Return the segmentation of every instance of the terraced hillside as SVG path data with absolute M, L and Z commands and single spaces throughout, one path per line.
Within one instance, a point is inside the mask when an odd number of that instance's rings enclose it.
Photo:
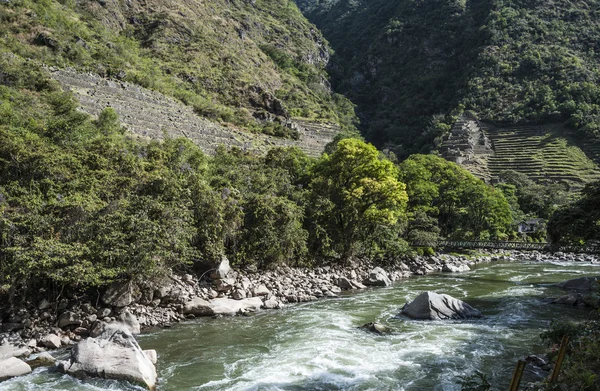
M 600 168 L 593 158 L 600 156 L 600 146 L 587 146 L 585 152 L 569 139 L 565 137 L 561 127 L 556 125 L 547 125 L 543 126 L 529 126 L 489 127 L 484 130 L 492 142 L 495 154 L 488 157 L 488 168 L 492 177 L 498 177 L 503 170 L 514 170 L 525 174 L 530 178 L 540 183 L 549 182 L 562 182 L 568 185 L 570 189 L 577 190 L 582 188 L 586 183 L 600 179 Z
M 80 103 L 83 111 L 96 116 L 106 107 L 111 107 L 116 111 L 123 125 L 134 135 L 149 139 L 162 139 L 166 134 L 172 137 L 186 137 L 201 147 L 205 153 L 212 154 L 219 145 L 235 146 L 245 150 L 261 153 L 274 146 L 297 146 L 312 156 L 318 156 L 339 130 L 338 126 L 301 120 L 289 121 L 288 126 L 296 131 L 298 135 L 297 140 L 250 133 L 231 126 L 227 127 L 198 116 L 192 108 L 162 94 L 131 83 L 104 78 L 93 74 L 78 72 L 72 69 L 63 69 L 51 68 L 50 75 L 62 85 L 63 89 L 71 90 Z

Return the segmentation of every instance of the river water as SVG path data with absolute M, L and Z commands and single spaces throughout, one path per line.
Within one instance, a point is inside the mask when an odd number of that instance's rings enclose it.
M 600 274 L 600 264 L 557 262 L 510 262 L 483 264 L 468 272 L 457 274 L 434 274 L 402 280 L 389 287 L 348 294 L 338 298 L 289 306 L 282 310 L 261 312 L 249 317 L 200 319 L 139 336 L 143 349 L 157 349 L 159 359 L 160 391 L 207 390 L 269 390 L 460 390 L 457 376 L 470 374 L 477 370 L 484 372 L 497 389 L 507 389 L 517 360 L 531 354 L 541 354 L 546 349 L 538 335 L 555 319 L 584 318 L 589 310 L 549 304 L 546 298 L 562 293 L 550 284 L 571 278 Z M 484 318 L 465 321 L 414 321 L 398 315 L 403 304 L 425 290 L 448 294 L 465 301 L 482 311 Z M 141 390 L 124 382 L 100 380 L 80 381 L 41 367 L 28 376 L 0 383 L 0 391 L 43 390 Z M 374 321 L 381 322 L 395 331 L 390 335 L 381 336 L 358 330 L 357 326 Z M 540 374 L 528 366 L 524 381 L 539 379 Z

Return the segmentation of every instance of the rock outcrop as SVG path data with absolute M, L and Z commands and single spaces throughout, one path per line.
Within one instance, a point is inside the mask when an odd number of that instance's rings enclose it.
M 143 351 L 129 330 L 121 325 L 107 325 L 98 337 L 86 339 L 80 342 L 74 347 L 69 361 L 59 363 L 59 369 L 66 373 L 79 378 L 98 377 L 109 379 L 126 380 L 132 383 L 145 386 L 150 390 L 156 390 L 157 375 L 155 367 L 147 354 Z
M 594 276 L 590 277 L 582 277 L 565 281 L 557 284 L 557 286 L 567 291 L 574 292 L 584 293 L 588 293 L 597 290 L 600 279 L 600 276 Z
M 0 361 L 0 381 L 6 380 L 14 377 L 26 375 L 32 371 L 31 367 L 23 361 L 15 357 L 11 357 Z
M 480 311 L 472 307 L 468 304 L 460 300 L 445 294 L 440 294 L 430 291 L 422 293 L 416 297 L 414 301 L 405 305 L 402 310 L 402 314 L 414 319 L 432 320 L 461 319 L 477 318 L 482 316 Z

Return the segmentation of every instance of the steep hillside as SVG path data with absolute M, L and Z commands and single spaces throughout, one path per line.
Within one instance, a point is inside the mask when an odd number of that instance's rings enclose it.
M 456 116 L 466 109 L 474 111 L 480 119 L 498 124 L 529 124 L 562 123 L 582 139 L 598 138 L 600 128 L 600 71 L 597 66 L 600 56 L 600 7 L 596 2 L 561 0 L 487 0 L 483 1 L 443 0 L 414 1 L 410 0 L 297 0 L 298 4 L 309 18 L 323 31 L 336 53 L 333 59 L 334 88 L 350 97 L 357 105 L 367 137 L 379 144 L 393 143 L 400 155 L 438 148 L 441 134 L 448 131 Z
M 40 63 L 61 67 L 70 66 L 83 71 L 149 88 L 175 98 L 189 106 L 200 116 L 247 130 L 283 137 L 294 138 L 299 134 L 288 125 L 290 117 L 319 122 L 332 122 L 351 129 L 354 118 L 353 109 L 348 100 L 331 92 L 325 67 L 330 57 L 329 47 L 320 32 L 303 17 L 293 2 L 287 0 L 267 1 L 215 1 L 113 0 L 55 1 L 11 0 L 0 3 L 0 50 Z

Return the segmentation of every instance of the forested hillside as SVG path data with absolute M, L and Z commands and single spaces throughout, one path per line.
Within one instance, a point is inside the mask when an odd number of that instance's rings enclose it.
M 161 0 L 139 1 L 104 0 L 100 1 L 51 1 L 12 0 L 0 3 L 0 55 L 9 53 L 39 64 L 74 67 L 79 70 L 133 83 L 170 95 L 192 107 L 201 116 L 248 130 L 292 138 L 294 131 L 284 126 L 289 118 L 301 117 L 316 121 L 331 121 L 350 129 L 354 120 L 353 108 L 347 99 L 331 92 L 325 67 L 329 59 L 330 49 L 319 31 L 304 18 L 293 2 L 287 0 L 267 1 L 165 1 Z
M 600 129 L 600 71 L 597 66 L 600 56 L 600 6 L 594 2 L 559 0 L 552 1 L 530 0 L 488 0 L 484 1 L 436 0 L 418 2 L 411 0 L 333 0 L 327 1 L 297 0 L 305 13 L 323 32 L 335 51 L 331 66 L 336 90 L 345 94 L 356 103 L 366 136 L 380 146 L 391 142 L 402 157 L 420 151 L 427 151 L 439 145 L 439 137 L 462 109 L 472 110 L 483 120 L 499 123 L 565 123 L 572 132 L 584 139 L 597 139 Z

